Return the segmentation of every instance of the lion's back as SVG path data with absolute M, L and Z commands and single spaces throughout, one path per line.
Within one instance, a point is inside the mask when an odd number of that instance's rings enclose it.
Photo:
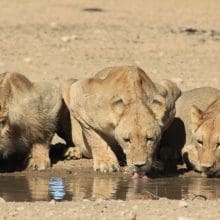
M 11 100 L 9 110 L 9 116 L 11 123 L 18 126 L 22 129 L 26 131 L 25 134 L 27 134 L 29 139 L 33 141 L 39 140 L 39 141 L 49 137 L 55 131 L 56 127 L 56 123 L 58 119 L 58 114 L 62 103 L 61 94 L 58 88 L 50 83 L 42 82 L 37 82 L 39 83 L 34 83 L 32 88 L 27 92 L 21 93 L 19 97 Z

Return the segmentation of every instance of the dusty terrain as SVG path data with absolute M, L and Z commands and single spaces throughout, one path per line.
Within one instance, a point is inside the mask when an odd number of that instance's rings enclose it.
M 64 0 L 37 0 L 0 0 L 0 72 L 8 70 L 21 72 L 33 80 L 48 80 L 58 84 L 63 80 L 70 77 L 83 78 L 91 76 L 104 67 L 120 65 L 137 65 L 143 68 L 154 81 L 166 78 L 173 80 L 184 90 L 202 86 L 211 86 L 219 88 L 220 74 L 220 2 L 216 0 L 139 0 L 135 1 L 129 0 L 113 1 L 95 0 L 80 1 Z M 106 201 L 102 200 L 92 201 L 53 203 L 40 202 L 32 203 L 10 203 L 2 201 L 0 205 L 1 211 L 0 219 L 113 219 L 180 219 L 219 219 L 220 215 L 219 200 L 209 201 L 198 200 L 183 202 L 162 199 L 155 201 Z M 76 164 L 75 170 L 79 166 L 92 167 L 90 162 L 81 163 L 72 161 L 64 161 L 56 164 L 50 172 L 54 170 L 70 169 Z

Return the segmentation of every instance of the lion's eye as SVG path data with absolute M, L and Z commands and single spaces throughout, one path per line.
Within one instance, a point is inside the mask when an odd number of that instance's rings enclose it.
M 155 140 L 153 139 L 155 138 L 146 136 L 145 138 L 145 142 L 151 142 Z
M 123 104 L 124 104 L 123 100 L 120 98 L 115 100 L 114 100 L 112 104 L 114 105 Z
M 216 146 L 216 148 L 220 148 L 220 143 L 217 143 Z
M 6 119 L 0 119 L 0 127 L 3 128 L 4 127 L 6 123 Z
M 201 146 L 203 146 L 203 141 L 199 140 L 197 140 L 197 143 Z
M 123 138 L 123 140 L 127 143 L 131 143 L 131 142 L 130 138 Z

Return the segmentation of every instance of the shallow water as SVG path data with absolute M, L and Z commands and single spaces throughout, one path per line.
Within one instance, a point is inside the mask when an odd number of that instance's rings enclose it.
M 59 200 L 78 200 L 87 199 L 94 200 L 99 198 L 106 199 L 112 199 L 129 200 L 140 199 L 144 200 L 151 199 L 157 199 L 163 197 L 171 199 L 183 199 L 181 198 L 192 199 L 198 198 L 205 199 L 213 199 L 220 198 L 220 179 L 212 179 L 195 177 L 175 178 L 142 179 L 134 180 L 128 177 L 96 176 L 87 176 L 83 175 L 73 176 L 63 178 L 56 176 L 45 177 L 37 176 L 39 177 L 19 176 L 0 176 L 0 197 L 4 198 L 7 201 L 48 201 L 52 199 Z

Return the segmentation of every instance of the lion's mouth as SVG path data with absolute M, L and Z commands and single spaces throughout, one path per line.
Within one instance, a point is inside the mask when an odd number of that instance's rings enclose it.
M 132 179 L 138 179 L 139 178 L 148 179 L 148 176 L 147 176 L 145 171 L 135 171 L 132 176 Z
M 138 165 L 134 165 L 133 168 L 133 173 L 132 177 L 133 179 L 142 178 L 146 178 L 144 179 L 148 178 L 147 173 L 148 171 L 149 173 L 150 167 L 150 166 L 146 164 L 141 166 Z

